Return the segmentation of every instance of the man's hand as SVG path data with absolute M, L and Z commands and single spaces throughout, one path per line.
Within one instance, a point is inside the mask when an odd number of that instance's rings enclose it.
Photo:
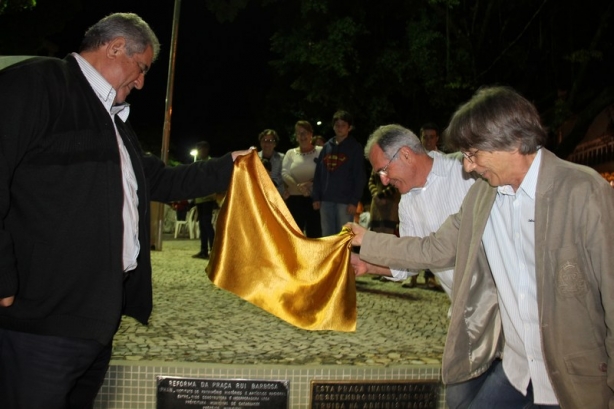
M 352 252 L 350 262 L 354 270 L 356 276 L 361 276 L 365 274 L 373 274 L 383 276 L 392 277 L 390 267 L 372 264 L 362 260 L 358 254 Z
M 321 205 L 320 201 L 314 201 L 312 204 L 314 210 L 319 210 Z
M 246 155 L 250 153 L 257 148 L 253 146 L 246 150 L 237 151 L 233 151 L 231 154 L 233 162 L 235 161 L 238 156 L 242 156 Z
M 354 233 L 354 237 L 352 238 L 351 243 L 354 246 L 361 246 L 364 235 L 367 230 L 358 224 L 356 223 L 348 223 L 344 225 L 344 227 L 350 229 Z
M 9 296 L 11 297 L 1 298 L 0 299 L 0 307 L 8 307 L 12 305 L 14 301 L 15 296 Z
M 354 270 L 355 275 L 357 276 L 361 276 L 368 273 L 368 267 L 367 263 L 361 260 L 358 254 L 352 252 L 351 257 L 350 264 L 351 264 Z

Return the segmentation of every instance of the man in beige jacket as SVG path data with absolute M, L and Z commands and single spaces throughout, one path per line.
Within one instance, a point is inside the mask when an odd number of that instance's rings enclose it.
M 513 90 L 503 87 L 483 88 L 455 113 L 445 135 L 450 146 L 463 152 L 465 171 L 478 173 L 482 177 L 470 189 L 459 212 L 448 219 L 437 232 L 426 238 L 398 237 L 370 232 L 351 224 L 355 236 L 351 244 L 361 246 L 360 258 L 371 263 L 399 268 L 438 268 L 455 266 L 452 300 L 452 315 L 442 365 L 442 377 L 447 386 L 447 400 L 451 407 L 492 408 L 614 408 L 614 366 L 614 318 L 614 191 L 601 176 L 591 169 L 561 160 L 543 147 L 547 136 L 534 106 Z M 387 163 L 373 163 L 375 172 Z M 472 396 L 460 403 L 456 396 Z

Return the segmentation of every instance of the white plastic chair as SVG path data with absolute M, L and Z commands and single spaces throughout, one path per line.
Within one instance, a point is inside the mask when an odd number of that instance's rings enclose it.
M 196 212 L 196 207 L 192 207 L 188 212 L 186 216 L 186 220 L 181 220 L 183 221 L 177 220 L 175 222 L 175 227 L 174 238 L 177 239 L 178 235 L 184 226 L 187 230 L 191 239 L 193 239 L 193 229 L 191 224 L 191 220 L 193 219 Z
M 198 215 L 197 208 L 198 207 L 194 206 L 187 215 L 186 220 L 187 220 L 190 239 L 200 239 L 200 232 L 198 220 Z

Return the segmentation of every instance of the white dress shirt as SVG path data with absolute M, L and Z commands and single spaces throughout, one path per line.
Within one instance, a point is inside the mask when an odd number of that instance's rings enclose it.
M 122 183 L 124 195 L 123 214 L 124 227 L 123 240 L 123 268 L 125 272 L 135 269 L 137 265 L 137 259 L 140 249 L 140 244 L 138 238 L 138 224 L 139 220 L 138 209 L 137 182 L 132 163 L 126 148 L 114 122 L 115 115 L 125 122 L 129 115 L 130 109 L 129 104 L 125 103 L 114 106 L 113 104 L 116 94 L 114 89 L 94 67 L 77 53 L 73 53 L 83 73 L 109 114 L 114 125 L 120 156 L 122 175 Z
M 545 367 L 541 346 L 541 339 L 536 288 L 535 263 L 535 195 L 541 157 L 539 150 L 535 158 L 517 191 L 510 186 L 500 186 L 483 237 L 484 246 L 497 288 L 505 343 L 503 355 L 503 368 L 511 384 L 526 396 L 529 381 L 532 381 L 535 404 L 554 405 L 558 404 Z
M 432 168 L 423 187 L 413 189 L 402 195 L 399 205 L 400 236 L 424 237 L 436 231 L 449 216 L 458 212 L 465 196 L 469 189 L 475 181 L 471 176 L 464 172 L 462 164 L 462 156 L 458 154 L 445 155 L 431 150 L 428 154 L 434 159 Z M 453 269 L 432 270 L 437 276 L 446 293 L 451 296 Z M 417 271 L 401 270 L 390 270 L 395 280 L 401 280 L 418 273 Z

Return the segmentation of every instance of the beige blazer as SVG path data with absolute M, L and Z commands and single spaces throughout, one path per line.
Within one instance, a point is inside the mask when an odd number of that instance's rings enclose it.
M 614 336 L 614 191 L 600 175 L 588 168 L 563 161 L 543 148 L 536 195 L 535 239 L 537 294 L 544 357 L 550 380 L 562 408 L 614 408 Z M 361 258 L 372 263 L 399 268 L 421 269 L 456 266 L 452 296 L 452 313 L 442 366 L 444 383 L 462 382 L 481 374 L 502 351 L 503 339 L 495 285 L 482 246 L 482 237 L 497 191 L 484 180 L 478 180 L 468 193 L 459 212 L 449 217 L 439 230 L 426 238 L 401 238 L 369 232 L 364 237 L 360 252 Z

